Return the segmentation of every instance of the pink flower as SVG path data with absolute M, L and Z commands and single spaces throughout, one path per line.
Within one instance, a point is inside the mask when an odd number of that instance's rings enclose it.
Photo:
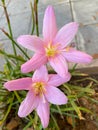
M 89 55 L 83 52 L 76 50 L 73 48 L 69 46 L 69 44 L 72 40 L 77 32 L 78 28 L 78 24 L 76 22 L 72 22 L 64 26 L 58 31 L 57 30 L 55 15 L 52 6 L 48 6 L 48 8 L 46 9 L 44 18 L 43 23 L 43 39 L 33 35 L 24 35 L 20 36 L 17 40 L 19 44 L 20 44 L 26 48 L 36 52 L 32 58 L 21 66 L 21 71 L 24 73 L 26 73 L 34 70 L 38 68 L 42 65 L 46 64 L 48 61 L 52 67 L 60 76 L 65 77 L 67 72 L 68 72 L 68 67 L 67 62 L 84 63 L 89 63 L 92 61 L 92 57 Z
M 15 80 L 9 81 L 4 84 L 4 87 L 10 91 L 19 90 L 29 90 L 26 97 L 22 103 L 21 104 L 19 108 L 18 114 L 20 117 L 24 117 L 31 113 L 35 108 L 41 120 L 43 126 L 45 129 L 48 125 L 49 121 L 49 104 L 48 102 L 55 104 L 61 105 L 62 104 L 66 104 L 68 99 L 67 98 L 64 94 L 64 93 L 60 91 L 57 87 L 58 86 L 59 86 L 65 82 L 69 81 L 71 76 L 69 75 L 71 74 L 66 75 L 66 78 L 61 78 L 59 75 L 55 74 L 50 74 L 49 76 L 47 70 L 45 66 L 43 66 L 34 72 L 34 74 L 32 78 L 30 78 L 28 77 Z

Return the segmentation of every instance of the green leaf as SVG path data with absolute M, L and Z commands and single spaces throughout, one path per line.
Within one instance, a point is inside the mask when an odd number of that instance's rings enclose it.
M 73 100 L 70 100 L 70 102 L 72 106 L 76 112 L 80 120 L 84 119 L 82 116 L 82 114 L 79 108 Z

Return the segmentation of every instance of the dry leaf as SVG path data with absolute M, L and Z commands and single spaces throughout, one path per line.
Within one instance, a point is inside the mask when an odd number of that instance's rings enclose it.
M 12 118 L 10 122 L 8 123 L 6 127 L 7 129 L 8 130 L 12 130 L 16 128 L 19 124 L 19 123 L 18 119 Z
M 93 54 L 93 58 L 96 59 L 98 59 L 98 54 Z

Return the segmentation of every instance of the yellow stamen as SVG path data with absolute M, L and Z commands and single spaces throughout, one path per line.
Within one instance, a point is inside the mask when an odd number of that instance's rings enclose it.
M 58 44 L 54 45 L 51 44 L 51 41 L 46 48 L 45 46 L 46 55 L 49 57 L 53 57 L 59 52 L 57 50 Z
M 43 82 L 35 82 L 37 83 L 33 83 L 32 86 L 34 90 L 36 96 L 37 95 L 42 95 L 46 90 L 44 86 L 45 86 Z

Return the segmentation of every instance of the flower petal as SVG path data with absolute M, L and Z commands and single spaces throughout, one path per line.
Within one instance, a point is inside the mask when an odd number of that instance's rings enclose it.
M 27 73 L 35 70 L 36 69 L 37 69 L 42 65 L 44 65 L 47 61 L 47 59 L 45 55 L 43 54 L 35 54 L 32 58 L 21 66 L 21 70 L 23 73 Z
M 21 117 L 25 117 L 31 113 L 38 105 L 39 101 L 39 97 L 34 95 L 33 91 L 29 91 L 26 97 L 22 103 L 21 104 L 19 108 L 18 115 Z
M 57 34 L 54 40 L 54 43 L 60 43 L 62 46 L 62 48 L 66 47 L 73 39 L 77 32 L 78 28 L 78 24 L 75 22 L 71 22 L 73 23 L 70 23 L 62 27 Z
M 92 61 L 92 57 L 89 55 L 83 52 L 76 50 L 72 48 L 70 48 L 68 52 L 64 52 L 62 53 L 67 60 L 67 61 L 71 62 L 80 63 L 90 63 Z
M 50 61 L 49 59 L 50 64 L 57 73 L 63 78 L 65 78 L 67 73 L 68 73 L 68 67 L 67 63 L 65 59 L 62 55 L 59 55 L 55 57 L 50 59 Z
M 50 103 L 59 105 L 66 104 L 68 99 L 67 98 L 62 91 L 61 92 L 58 88 L 50 86 L 47 86 L 46 89 L 47 89 L 45 94 L 46 98 Z
M 43 50 L 43 45 L 44 43 L 39 37 L 30 35 L 23 35 L 19 37 L 18 36 L 17 42 L 21 45 L 26 48 L 34 51 L 38 51 Z
M 67 72 L 66 77 L 63 78 L 57 74 L 51 74 L 49 75 L 49 79 L 48 84 L 52 86 L 59 86 L 63 84 L 64 83 L 69 81 L 71 77 L 70 73 L 68 73 Z
M 43 128 L 46 128 L 48 126 L 49 122 L 49 116 L 50 112 L 49 107 L 49 103 L 47 101 L 43 102 L 43 99 L 41 99 L 39 104 L 37 108 L 37 113 L 39 116 L 40 117 Z
M 35 71 L 33 75 L 32 80 L 36 80 L 47 81 L 48 79 L 48 72 L 46 66 L 42 65 L 44 66 L 42 66 Z
M 43 23 L 43 35 L 44 39 L 47 43 L 51 41 L 52 41 L 55 36 L 57 32 L 57 29 L 55 16 L 54 11 L 52 6 L 48 6 L 45 12 Z
M 4 87 L 10 91 L 19 90 L 30 90 L 30 86 L 32 83 L 32 78 L 20 78 L 22 79 L 18 79 L 6 82 L 4 85 Z

